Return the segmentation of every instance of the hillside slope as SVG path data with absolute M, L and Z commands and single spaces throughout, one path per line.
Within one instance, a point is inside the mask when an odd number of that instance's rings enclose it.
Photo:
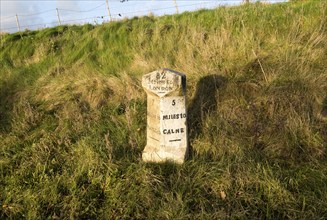
M 62 26 L 36 31 L 29 31 L 1 36 L 0 112 L 0 218 L 59 219 L 179 219 L 223 219 L 227 218 L 272 219 L 327 219 L 327 24 L 327 1 L 313 0 L 277 4 L 249 4 L 236 7 L 227 7 L 163 17 L 144 17 L 94 26 Z M 146 164 L 141 161 L 141 154 L 146 142 L 146 96 L 140 84 L 141 75 L 163 67 L 170 68 L 186 74 L 191 153 L 186 163 L 180 166 L 169 163 L 161 164 Z

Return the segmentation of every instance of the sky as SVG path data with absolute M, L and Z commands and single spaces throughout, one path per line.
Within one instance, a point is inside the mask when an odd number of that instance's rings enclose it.
M 0 32 L 16 32 L 20 29 L 22 31 L 26 29 L 33 30 L 56 26 L 60 24 L 86 24 L 84 23 L 99 24 L 112 20 L 116 20 L 138 16 L 153 14 L 157 16 L 168 14 L 180 13 L 187 11 L 192 11 L 204 8 L 214 8 L 223 5 L 234 5 L 241 4 L 243 0 L 187 0 L 189 1 L 178 0 L 108 0 L 109 7 L 111 18 L 109 15 L 106 0 L 41 0 L 0 0 Z M 286 1 L 287 0 L 262 0 L 262 1 L 274 3 Z M 17 19 L 19 24 L 17 26 Z

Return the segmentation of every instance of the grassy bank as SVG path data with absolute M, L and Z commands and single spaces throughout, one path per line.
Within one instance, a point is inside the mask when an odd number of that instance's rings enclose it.
M 327 35 L 327 1 L 312 0 L 277 4 L 252 4 L 160 17 L 144 17 L 94 26 L 63 26 L 37 31 L 29 31 L 1 36 L 0 116 L 0 218 L 67 219 L 203 219 L 247 218 L 252 219 L 327 219 Z M 163 66 L 187 74 L 187 90 L 191 153 L 187 162 L 180 166 L 172 164 L 146 164 L 141 161 L 141 154 L 146 142 L 146 96 L 139 81 L 143 75 Z

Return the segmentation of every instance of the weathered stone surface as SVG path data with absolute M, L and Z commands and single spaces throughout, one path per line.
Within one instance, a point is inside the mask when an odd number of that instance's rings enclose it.
M 183 163 L 188 149 L 188 140 L 187 121 L 186 102 L 185 98 L 186 88 L 186 75 L 167 69 L 162 69 L 150 73 L 143 76 L 142 81 L 142 85 L 148 95 L 147 100 L 147 144 L 142 155 L 142 159 L 147 162 L 163 162 L 169 160 L 179 163 Z

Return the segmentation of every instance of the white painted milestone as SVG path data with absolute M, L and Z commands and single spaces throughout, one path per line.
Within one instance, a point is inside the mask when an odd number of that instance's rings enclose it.
M 147 162 L 157 162 L 172 161 L 178 163 L 183 163 L 188 149 L 188 139 L 187 122 L 186 101 L 185 97 L 186 89 L 186 75 L 167 69 L 161 69 L 142 76 L 142 85 L 147 94 L 147 144 L 142 155 L 142 159 Z

